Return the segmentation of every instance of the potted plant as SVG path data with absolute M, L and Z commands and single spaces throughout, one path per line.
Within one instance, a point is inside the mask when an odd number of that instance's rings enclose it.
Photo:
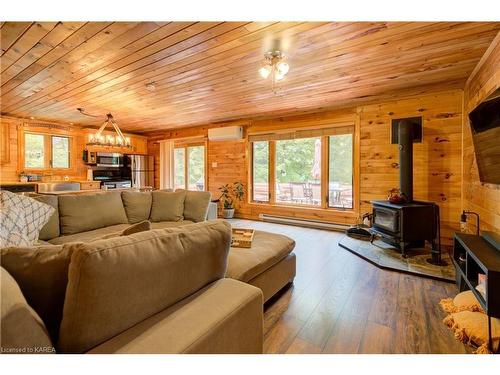
M 241 202 L 243 198 L 244 194 L 244 185 L 240 182 L 234 182 L 232 185 L 226 184 L 220 187 L 221 194 L 220 198 L 219 198 L 223 205 L 223 218 L 228 219 L 233 218 L 235 209 L 234 205 L 235 201 Z

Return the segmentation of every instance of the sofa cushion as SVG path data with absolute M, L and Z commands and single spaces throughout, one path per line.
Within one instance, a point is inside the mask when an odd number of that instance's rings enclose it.
M 61 236 L 50 240 L 48 242 L 55 245 L 63 244 L 73 242 L 89 242 L 94 240 L 99 239 L 106 235 L 119 233 L 124 230 L 130 226 L 129 224 L 119 224 L 92 230 L 74 234 Z
M 32 198 L 38 201 L 44 203 L 53 207 L 55 211 L 50 218 L 48 222 L 44 225 L 40 231 L 38 239 L 45 241 L 59 236 L 60 234 L 59 212 L 58 207 L 58 197 L 53 195 L 40 195 Z
M 125 191 L 121 192 L 123 203 L 129 223 L 135 223 L 143 221 L 149 219 L 151 211 L 152 203 L 152 196 L 151 192 Z
M 231 237 L 231 226 L 223 221 L 215 221 L 191 225 L 187 231 L 183 227 L 142 232 L 127 236 L 87 243 L 67 244 L 74 248 L 69 270 L 69 278 L 59 339 L 58 348 L 64 352 L 84 352 L 170 306 L 214 281 L 223 277 L 225 273 Z
M 1 266 L 0 284 L 1 286 L 1 333 L 0 342 L 2 354 L 31 353 L 50 353 L 54 352 L 50 338 L 43 322 L 36 312 L 29 306 L 14 278 Z
M 104 193 L 98 193 L 74 195 L 63 195 L 59 196 L 59 206 L 61 230 L 61 234 L 65 235 L 83 232 L 118 224 L 128 223 L 128 221 L 122 201 L 120 192 L 106 192 Z
M 259 289 L 238 281 L 230 279 L 222 279 L 216 281 L 176 304 L 143 321 L 91 350 L 92 354 L 126 353 L 130 354 L 173 353 L 247 353 L 257 354 L 262 353 L 263 339 L 262 294 Z
M 15 279 L 29 304 L 43 320 L 54 342 L 56 341 L 61 320 L 68 277 L 68 270 L 72 249 L 61 246 L 48 245 L 50 246 L 3 248 L 0 252 L 2 265 Z
M 183 220 L 184 204 L 186 194 L 184 191 L 178 192 L 152 191 L 152 206 L 150 220 L 154 222 L 165 221 L 179 221 Z
M 295 247 L 295 240 L 283 235 L 261 231 L 255 231 L 251 248 L 231 248 L 228 260 L 228 267 L 226 277 L 233 278 L 245 282 L 247 282 L 268 269 L 286 257 Z
M 193 221 L 194 222 L 200 222 L 205 221 L 207 216 L 209 205 L 211 198 L 211 193 L 207 191 L 194 191 L 179 189 L 175 191 L 186 191 L 186 196 L 184 204 L 184 214 L 183 212 L 184 219 Z

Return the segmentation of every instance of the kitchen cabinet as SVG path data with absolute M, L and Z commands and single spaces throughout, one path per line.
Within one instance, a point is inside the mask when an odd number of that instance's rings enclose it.
M 100 181 L 80 181 L 80 190 L 95 190 L 100 189 Z
M 132 149 L 133 153 L 136 154 L 147 155 L 147 138 L 139 137 L 131 137 L 131 141 Z
M 0 165 L 8 164 L 10 161 L 10 123 L 1 119 L 0 126 Z

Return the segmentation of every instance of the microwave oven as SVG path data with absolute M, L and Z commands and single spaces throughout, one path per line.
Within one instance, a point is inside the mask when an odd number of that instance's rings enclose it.
M 96 165 L 99 167 L 123 167 L 124 165 L 124 157 L 122 154 L 116 153 L 105 153 L 97 152 L 96 155 Z

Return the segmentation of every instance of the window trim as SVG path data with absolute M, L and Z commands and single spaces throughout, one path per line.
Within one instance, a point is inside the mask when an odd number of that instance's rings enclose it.
M 184 177 L 185 175 L 184 184 L 184 189 L 188 190 L 189 179 L 188 178 L 188 147 L 195 147 L 204 146 L 204 190 L 206 191 L 208 187 L 208 149 L 206 141 L 188 142 L 180 140 L 175 142 L 174 143 L 174 149 L 184 149 Z M 174 167 L 174 175 L 175 173 L 175 165 Z M 175 175 L 174 178 L 175 181 Z
M 321 204 L 316 206 L 309 204 L 302 204 L 276 201 L 276 191 L 275 187 L 276 175 L 276 141 L 280 138 L 286 139 L 288 132 L 282 132 L 277 137 L 273 134 L 258 135 L 250 136 L 248 140 L 249 166 L 249 192 L 247 202 L 249 204 L 263 207 L 292 208 L 316 211 L 320 210 L 323 211 L 343 213 L 349 215 L 356 215 L 359 211 L 359 165 L 359 125 L 357 120 L 356 123 L 347 125 L 345 123 L 339 126 L 331 125 L 328 127 L 334 130 L 334 134 L 326 134 L 326 132 L 321 135 L 321 155 L 322 159 L 321 166 Z M 353 184 L 352 193 L 353 199 L 352 208 L 330 207 L 328 203 L 329 159 L 329 136 L 338 134 L 352 134 L 353 149 L 352 164 L 353 162 L 352 177 Z M 269 145 L 269 201 L 257 201 L 253 199 L 253 173 L 254 167 L 253 146 L 253 142 L 258 141 L 264 141 L 267 135 L 272 139 L 268 139 Z M 300 129 L 296 130 L 289 130 L 288 133 L 293 134 L 306 134 L 307 129 Z M 295 137 L 298 138 L 310 138 L 316 136 L 312 135 L 304 137 Z M 313 132 L 318 131 L 313 128 L 309 128 Z M 342 129 L 349 129 L 349 131 L 342 131 Z
M 27 128 L 25 129 L 20 129 L 18 133 L 18 142 L 19 146 L 18 153 L 18 157 L 19 163 L 18 168 L 19 172 L 23 171 L 27 172 L 36 173 L 51 172 L 57 174 L 68 174 L 75 173 L 76 169 L 76 144 L 74 135 L 56 131 L 47 131 L 43 129 Z M 25 140 L 26 134 L 40 135 L 44 137 L 44 168 L 30 168 L 25 165 L 26 160 L 25 155 Z M 53 153 L 52 142 L 52 137 L 61 137 L 68 138 L 69 142 L 69 149 L 68 154 L 69 164 L 69 168 L 56 168 L 52 167 L 52 157 Z

